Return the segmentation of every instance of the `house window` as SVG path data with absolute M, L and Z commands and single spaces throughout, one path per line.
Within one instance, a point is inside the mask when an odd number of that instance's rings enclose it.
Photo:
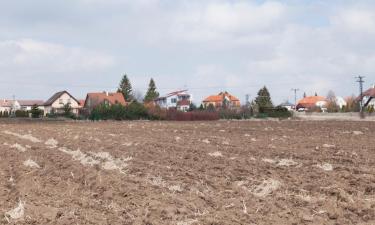
M 59 99 L 59 104 L 63 104 L 63 99 Z
M 176 98 L 172 98 L 171 101 L 171 103 L 177 103 L 177 99 Z
M 67 103 L 70 104 L 71 104 L 71 99 L 68 99 Z

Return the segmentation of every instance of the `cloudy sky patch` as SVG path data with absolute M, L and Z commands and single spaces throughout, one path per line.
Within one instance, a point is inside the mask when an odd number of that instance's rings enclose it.
M 358 93 L 354 77 L 358 75 L 366 75 L 366 88 L 374 84 L 375 58 L 375 2 L 367 0 L 321 1 L 300 0 L 272 1 L 211 0 L 205 1 L 190 0 L 169 1 L 163 0 L 82 0 L 60 1 L 38 0 L 32 1 L 23 0 L 19 1 L 1 1 L 0 9 L 0 98 L 9 98 L 14 94 L 19 98 L 35 98 L 46 99 L 55 92 L 66 89 L 79 98 L 84 98 L 85 93 L 92 91 L 115 90 L 123 72 L 128 74 L 135 89 L 145 93 L 149 79 L 153 77 L 162 94 L 175 89 L 190 88 L 196 102 L 200 102 L 204 96 L 226 90 L 245 100 L 246 93 L 254 97 L 257 91 L 265 84 L 269 88 L 275 103 L 294 99 L 292 88 L 300 88 L 300 93 L 327 95 L 329 90 L 334 90 L 337 95 L 346 96 Z

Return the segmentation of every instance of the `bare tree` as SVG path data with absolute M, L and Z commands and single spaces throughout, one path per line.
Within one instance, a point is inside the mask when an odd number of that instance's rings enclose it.
M 335 93 L 331 90 L 330 90 L 327 95 L 326 100 L 327 98 L 327 111 L 330 112 L 339 112 L 340 109 L 337 103 L 337 99 Z
M 134 90 L 133 92 L 133 96 L 134 100 L 136 100 L 138 102 L 143 102 L 144 97 L 142 92 L 138 90 Z

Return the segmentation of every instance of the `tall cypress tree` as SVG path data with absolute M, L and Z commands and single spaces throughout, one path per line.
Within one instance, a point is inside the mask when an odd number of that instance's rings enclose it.
M 270 94 L 265 85 L 263 88 L 258 91 L 258 95 L 255 100 L 255 101 L 259 108 L 260 109 L 266 108 L 273 107 L 273 105 Z
M 144 99 L 144 102 L 150 102 L 159 97 L 159 93 L 156 90 L 156 85 L 153 79 L 151 77 L 151 80 L 150 80 L 148 89 Z
M 116 92 L 122 93 L 126 101 L 129 102 L 133 100 L 133 96 L 131 83 L 130 82 L 127 76 L 127 74 L 124 74 L 119 86 L 118 91 Z

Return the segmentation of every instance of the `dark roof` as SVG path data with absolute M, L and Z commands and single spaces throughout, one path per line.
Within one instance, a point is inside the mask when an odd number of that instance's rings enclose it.
M 51 105 L 61 96 L 66 93 L 67 94 L 79 104 L 79 101 L 70 94 L 69 92 L 65 91 L 60 91 L 62 92 L 58 92 L 56 93 L 43 104 L 45 106 Z
M 157 100 L 158 100 L 166 98 L 177 95 L 181 95 L 183 93 L 189 91 L 187 90 L 178 90 L 180 91 L 176 91 L 166 94 L 165 96 L 161 96 L 161 97 L 154 99 Z

